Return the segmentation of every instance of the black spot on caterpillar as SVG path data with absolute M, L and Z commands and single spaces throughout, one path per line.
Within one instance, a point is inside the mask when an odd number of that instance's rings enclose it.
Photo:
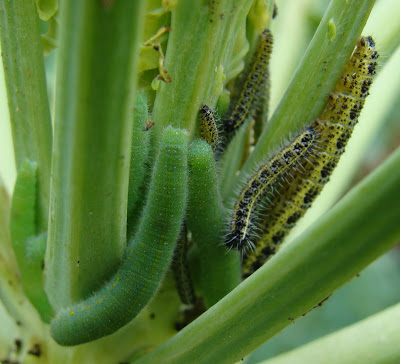
M 219 144 L 219 134 L 218 130 L 217 119 L 215 115 L 211 109 L 205 104 L 200 110 L 200 130 L 201 136 L 211 147 L 214 153 L 217 151 Z
M 270 57 L 272 49 L 273 39 L 271 32 L 267 29 L 262 32 L 256 51 L 249 66 L 239 78 L 240 82 L 240 93 L 238 97 L 233 99 L 230 105 L 227 115 L 224 119 L 223 125 L 227 142 L 231 139 L 237 130 L 249 117 L 254 115 L 260 106 L 261 99 L 265 93 L 264 91 L 268 77 L 268 69 Z
M 231 248 L 235 248 L 239 250 L 245 250 L 249 247 L 254 247 L 252 240 L 254 236 L 255 217 L 260 206 L 260 203 L 268 193 L 273 193 L 274 189 L 286 180 L 286 177 L 293 171 L 297 170 L 299 166 L 313 151 L 316 139 L 316 134 L 312 129 L 307 128 L 299 135 L 286 147 L 276 154 L 266 163 L 260 166 L 256 173 L 248 180 L 243 188 L 235 205 L 233 213 L 231 218 L 230 231 L 225 240 L 226 245 Z
M 292 172 L 293 180 L 283 182 L 282 185 L 270 199 L 270 203 L 263 219 L 258 226 L 262 232 L 260 239 L 255 243 L 256 247 L 252 253 L 244 257 L 242 269 L 244 279 L 264 264 L 267 259 L 276 252 L 284 238 L 297 222 L 304 214 L 328 181 L 342 154 L 356 124 L 372 82 L 372 77 L 376 72 L 378 54 L 371 36 L 360 38 L 351 58 L 348 62 L 340 79 L 333 92 L 329 95 L 327 104 L 322 114 L 310 127 L 317 134 L 316 149 L 302 163 L 303 168 Z

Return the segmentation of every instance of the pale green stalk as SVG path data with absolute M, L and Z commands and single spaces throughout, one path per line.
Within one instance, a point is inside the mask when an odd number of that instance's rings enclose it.
M 67 306 L 90 294 L 97 288 L 116 270 L 126 246 L 126 220 L 132 125 L 136 82 L 136 66 L 143 25 L 144 0 L 132 2 L 128 1 L 107 2 L 72 0 L 62 2 L 60 12 L 60 32 L 57 67 L 55 130 L 52 171 L 49 232 L 46 256 L 46 289 L 51 303 L 55 309 Z

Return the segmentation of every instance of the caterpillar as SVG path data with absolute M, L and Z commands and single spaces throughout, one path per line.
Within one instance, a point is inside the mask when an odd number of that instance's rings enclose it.
M 164 132 L 159 151 L 153 170 L 153 176 L 146 203 L 137 233 L 128 245 L 126 253 L 119 269 L 103 287 L 85 300 L 71 307 L 61 310 L 51 322 L 51 336 L 61 345 L 68 346 L 82 344 L 112 334 L 132 320 L 145 306 L 154 294 L 162 280 L 170 262 L 180 230 L 184 212 L 187 193 L 187 133 L 183 130 L 167 127 Z
M 303 168 L 292 172 L 293 180 L 289 181 L 284 181 L 272 198 L 265 217 L 259 225 L 262 232 L 260 239 L 256 241 L 254 252 L 244 257 L 242 268 L 243 278 L 247 277 L 264 264 L 278 249 L 284 238 L 296 223 L 304 214 L 329 180 L 331 174 L 338 162 L 357 122 L 376 72 L 378 53 L 375 49 L 375 43 L 371 36 L 361 37 L 334 90 L 329 96 L 325 109 L 319 118 L 314 121 L 310 128 L 317 134 L 316 148 L 302 163 Z
M 36 162 L 25 159 L 20 166 L 17 176 L 12 199 L 10 221 L 10 231 L 13 249 L 18 263 L 21 281 L 25 293 L 32 304 L 40 315 L 42 321 L 49 323 L 54 313 L 49 302 L 43 286 L 43 271 L 42 267 L 44 260 L 45 250 L 47 239 L 47 233 L 40 234 L 36 231 L 37 187 L 37 170 L 38 166 Z
M 268 192 L 271 193 L 282 183 L 291 172 L 297 170 L 300 164 L 313 152 L 317 136 L 313 129 L 307 127 L 303 132 L 294 139 L 292 143 L 273 156 L 267 163 L 261 165 L 255 174 L 248 180 L 243 188 L 235 205 L 231 220 L 230 231 L 226 237 L 225 244 L 230 248 L 235 248 L 242 251 L 247 249 L 247 247 L 254 247 L 252 242 L 256 217 L 261 202 Z
M 128 200 L 128 205 L 127 209 L 128 213 L 128 220 L 130 220 L 135 213 L 135 208 L 140 198 L 141 191 L 141 186 L 144 180 L 146 172 L 146 163 L 149 153 L 149 143 L 150 137 L 149 133 L 143 133 L 143 131 L 147 131 L 147 125 L 151 122 L 148 118 L 148 108 L 147 97 L 145 93 L 138 91 L 137 90 L 135 103 L 132 135 L 131 158 L 131 164 L 129 177 Z
M 187 258 L 188 247 L 187 230 L 186 224 L 184 224 L 181 238 L 178 241 L 175 248 L 174 255 L 172 261 L 172 270 L 174 274 L 177 289 L 181 302 L 188 305 L 196 303 L 196 298 L 189 269 Z
M 211 109 L 205 104 L 200 110 L 200 128 L 201 136 L 211 147 L 214 153 L 218 150 L 219 142 L 219 134 L 218 130 L 217 119 L 215 115 Z
M 233 99 L 229 108 L 223 124 L 226 140 L 227 143 L 233 136 L 237 130 L 250 116 L 254 116 L 257 111 L 264 96 L 268 78 L 269 70 L 269 62 L 272 49 L 273 37 L 269 30 L 265 29 L 260 36 L 257 48 L 249 65 L 245 72 L 239 76 L 240 90 L 238 97 Z

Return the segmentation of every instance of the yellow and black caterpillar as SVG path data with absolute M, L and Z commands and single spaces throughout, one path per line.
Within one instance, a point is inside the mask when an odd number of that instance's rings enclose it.
M 211 147 L 214 153 L 218 150 L 220 140 L 218 126 L 218 121 L 214 113 L 207 105 L 203 105 L 199 112 L 200 114 L 200 130 L 201 136 Z
M 254 250 L 243 258 L 243 276 L 247 277 L 264 264 L 269 257 L 274 254 L 286 235 L 308 208 L 327 182 L 340 157 L 357 122 L 372 83 L 372 78 L 376 71 L 378 54 L 371 36 L 360 38 L 353 54 L 346 66 L 342 75 L 333 92 L 329 95 L 327 104 L 321 116 L 313 122 L 311 126 L 306 128 L 304 132 L 312 132 L 315 138 L 310 152 L 301 157 L 291 169 L 285 174 L 289 177 L 266 181 L 267 188 L 265 192 L 270 191 L 268 207 L 263 218 L 256 218 L 259 202 L 263 201 L 259 196 L 251 198 L 247 201 L 244 197 L 258 173 L 251 177 L 243 188 L 232 215 L 230 226 L 230 231 L 226 239 L 226 244 L 230 247 L 235 247 L 239 249 L 246 249 L 243 238 L 243 232 L 260 229 L 259 237 L 247 236 L 247 245 Z M 285 150 L 289 150 L 298 141 L 296 139 L 276 155 L 279 156 Z M 253 216 L 244 220 L 241 216 L 248 211 L 250 206 Z M 259 169 L 264 169 L 274 162 L 274 157 Z
M 247 182 L 240 194 L 239 198 L 236 202 L 232 218 L 230 233 L 226 236 L 226 245 L 231 248 L 235 248 L 239 250 L 246 250 L 247 247 L 254 248 L 252 240 L 254 236 L 254 220 L 256 215 L 256 210 L 262 200 L 269 192 L 271 193 L 278 184 L 284 181 L 291 171 L 298 169 L 300 163 L 312 153 L 316 140 L 316 133 L 311 129 L 307 128 L 288 146 L 275 155 L 265 164 L 261 165 L 257 171 Z

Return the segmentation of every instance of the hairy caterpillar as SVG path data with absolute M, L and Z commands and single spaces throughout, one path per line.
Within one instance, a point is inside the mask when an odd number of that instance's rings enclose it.
M 230 231 L 225 240 L 226 245 L 231 248 L 233 247 L 239 250 L 246 250 L 247 247 L 253 247 L 253 235 L 255 217 L 262 201 L 269 191 L 271 194 L 286 178 L 290 173 L 298 169 L 300 164 L 313 152 L 317 136 L 313 129 L 307 128 L 300 135 L 296 137 L 292 143 L 273 156 L 268 162 L 260 166 L 256 173 L 247 181 L 239 196 L 239 198 L 235 205 L 231 221 Z
M 110 280 L 97 292 L 90 297 L 74 306 L 60 311 L 51 322 L 51 334 L 58 343 L 65 346 L 76 345 L 91 341 L 113 333 L 131 321 L 145 306 L 156 291 L 168 267 L 180 229 L 183 217 L 187 192 L 187 133 L 181 130 L 169 127 L 165 130 L 153 171 L 153 176 L 144 210 L 137 233 L 128 245 L 127 251 L 119 269 Z
M 200 110 L 200 130 L 201 136 L 211 147 L 214 153 L 217 151 L 219 144 L 219 135 L 217 121 L 215 115 L 211 109 L 205 104 Z
M 244 257 L 242 269 L 244 278 L 248 276 L 264 264 L 267 259 L 275 253 L 284 238 L 300 217 L 302 217 L 313 201 L 323 188 L 340 158 L 356 124 L 372 82 L 372 77 L 376 71 L 378 54 L 372 37 L 361 37 L 352 56 L 348 62 L 340 79 L 334 90 L 329 96 L 327 104 L 322 114 L 311 126 L 317 136 L 317 143 L 313 153 L 302 162 L 303 167 L 292 173 L 293 179 L 289 181 L 284 181 L 282 185 L 273 196 L 266 212 L 266 216 L 259 225 L 262 232 L 260 239 L 256 243 L 256 247 L 252 253 Z
M 267 29 L 261 33 L 258 45 L 251 62 L 246 71 L 239 78 L 241 84 L 239 96 L 234 99 L 229 108 L 227 115 L 224 119 L 223 125 L 227 141 L 229 141 L 237 130 L 250 116 L 254 116 L 260 106 L 261 101 L 265 94 L 269 71 L 269 62 L 272 49 L 273 39 L 271 32 Z

